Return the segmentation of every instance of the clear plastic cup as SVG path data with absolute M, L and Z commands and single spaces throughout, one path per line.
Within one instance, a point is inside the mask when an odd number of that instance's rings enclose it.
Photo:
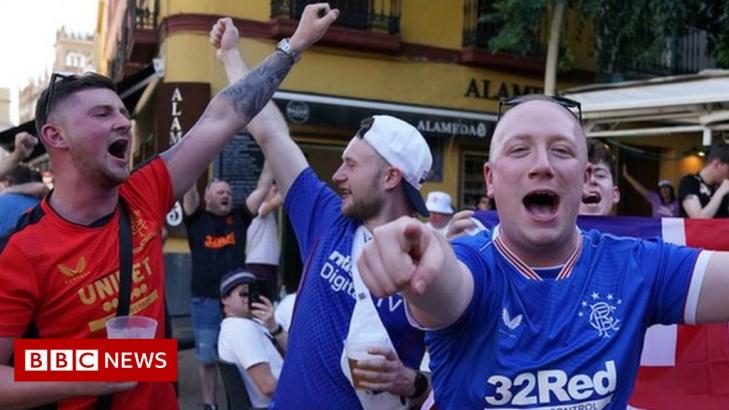
M 157 321 L 151 318 L 140 316 L 117 316 L 106 321 L 107 338 L 112 339 L 154 339 L 157 326 Z
M 354 369 L 358 367 L 358 363 L 360 360 L 376 358 L 382 356 L 370 354 L 367 350 L 372 347 L 380 347 L 389 348 L 388 340 L 383 338 L 363 338 L 351 339 L 351 338 L 344 341 L 344 347 L 351 374 L 353 385 L 356 389 L 366 389 L 360 385 L 362 382 L 367 380 L 361 376 L 354 374 Z

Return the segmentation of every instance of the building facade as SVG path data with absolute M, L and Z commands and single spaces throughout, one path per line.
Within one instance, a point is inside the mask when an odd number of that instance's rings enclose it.
M 450 192 L 458 207 L 470 206 L 483 191 L 481 170 L 495 122 L 498 99 L 505 97 L 542 91 L 544 55 L 523 57 L 490 53 L 483 45 L 475 11 L 479 1 L 425 2 L 410 0 L 364 1 L 330 2 L 342 11 L 339 19 L 318 45 L 312 47 L 283 83 L 274 99 L 288 120 L 294 139 L 301 145 L 316 170 L 327 179 L 340 163 L 339 153 L 365 116 L 377 113 L 389 113 L 400 117 L 418 127 L 428 140 L 435 158 L 433 174 L 424 189 Z M 175 0 L 162 2 L 136 0 L 101 2 L 107 14 L 98 34 L 103 46 L 96 50 L 102 71 L 118 80 L 150 63 L 151 57 L 157 57 L 164 63 L 164 76 L 150 95 L 135 107 L 139 140 L 135 145 L 135 161 L 141 161 L 175 142 L 192 124 L 201 110 L 209 98 L 228 83 L 208 41 L 208 31 L 218 17 L 231 16 L 242 34 L 241 47 L 249 64 L 254 65 L 273 51 L 278 40 L 293 33 L 305 1 L 249 0 L 244 2 Z M 564 76 L 559 84 L 563 87 L 581 84 L 590 79 L 583 74 L 577 79 Z M 223 160 L 212 172 L 225 175 L 226 168 Z M 131 22 L 131 26 L 113 26 L 115 22 Z M 185 93 L 194 93 L 196 102 L 192 102 Z M 208 94 L 201 103 L 197 93 Z M 175 107 L 181 110 L 182 115 L 175 115 Z
M 59 72 L 80 74 L 89 71 L 95 71 L 94 62 L 94 36 L 88 33 L 84 34 L 69 32 L 63 27 L 56 31 L 55 58 L 52 71 Z M 46 75 L 40 78 L 34 79 L 19 92 L 19 118 L 21 123 L 35 119 L 35 105 L 43 90 L 48 86 L 49 76 Z
M 444 2 L 412 0 L 332 0 L 329 4 L 340 9 L 340 17 L 321 40 L 303 55 L 273 97 L 286 118 L 292 135 L 321 179 L 328 181 L 341 162 L 341 152 L 364 118 L 377 113 L 393 114 L 415 125 L 425 136 L 434 155 L 433 173 L 424 185 L 423 194 L 436 189 L 450 193 L 457 209 L 473 206 L 484 192 L 483 169 L 496 119 L 499 99 L 516 95 L 543 92 L 548 20 L 524 56 L 495 52 L 488 47 L 495 30 L 480 18 L 490 0 L 457 0 Z M 251 67 L 273 52 L 279 39 L 292 35 L 304 5 L 313 1 L 279 0 L 99 0 L 99 22 L 96 35 L 96 57 L 100 72 L 131 88 L 121 95 L 135 119 L 133 149 L 134 166 L 174 145 L 200 116 L 212 96 L 228 85 L 225 74 L 208 40 L 208 32 L 219 17 L 231 16 L 241 34 L 240 48 Z M 683 155 L 685 147 L 702 144 L 700 135 L 654 135 L 614 140 L 653 153 L 651 161 L 619 154 L 619 161 L 630 161 L 631 172 L 649 185 L 666 178 L 677 182 L 681 172 L 694 169 L 701 161 Z M 241 201 L 254 186 L 263 161 L 259 148 L 243 133 L 232 140 L 197 185 L 200 189 L 211 176 L 230 181 L 237 201 Z M 589 36 L 575 34 L 577 16 L 569 14 L 562 40 L 573 44 L 572 71 L 560 73 L 556 83 L 559 91 L 593 83 L 596 77 Z M 180 229 L 181 211 L 179 206 L 167 216 L 171 236 L 165 246 L 168 268 L 175 271 L 170 287 L 184 294 L 188 286 L 184 273 L 189 267 L 184 231 Z M 284 282 L 296 283 L 301 269 L 295 242 L 289 228 L 283 223 Z M 638 206 L 643 200 L 635 195 L 625 195 L 622 202 Z M 171 298 L 171 311 L 186 311 L 186 306 Z M 624 191 L 631 188 L 621 182 Z

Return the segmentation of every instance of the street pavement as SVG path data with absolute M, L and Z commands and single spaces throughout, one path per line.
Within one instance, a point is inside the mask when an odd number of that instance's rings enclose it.
M 193 349 L 180 350 L 178 353 L 178 378 L 179 400 L 181 410 L 202 410 L 202 397 L 200 389 L 200 383 L 198 365 Z M 220 377 L 218 380 L 218 389 L 217 400 L 220 410 L 227 409 L 224 390 Z

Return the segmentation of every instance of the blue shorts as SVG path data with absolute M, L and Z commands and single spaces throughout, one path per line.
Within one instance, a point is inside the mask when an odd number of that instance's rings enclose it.
M 196 354 L 197 357 L 200 362 L 207 365 L 214 364 L 217 356 L 217 344 L 222 318 L 222 314 L 219 299 L 213 298 L 191 297 L 191 315 Z

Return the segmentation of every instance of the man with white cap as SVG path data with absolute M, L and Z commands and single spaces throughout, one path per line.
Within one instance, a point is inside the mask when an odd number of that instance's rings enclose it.
M 428 213 L 419 191 L 432 166 L 432 156 L 425 140 L 415 127 L 392 116 L 378 115 L 365 119 L 343 152 L 341 165 L 332 177 L 339 195 L 318 177 L 309 165 L 302 151 L 291 138 L 283 117 L 278 113 L 272 120 L 277 124 L 278 132 L 254 135 L 272 169 L 277 186 L 284 199 L 284 208 L 294 228 L 302 256 L 306 262 L 294 310 L 286 358 L 270 408 L 355 409 L 359 408 L 404 409 L 420 403 L 429 391 L 429 379 L 417 370 L 424 352 L 424 334 L 408 324 L 402 298 L 398 295 L 373 299 L 360 279 L 354 262 L 376 228 L 402 216 Z M 238 41 L 237 31 L 230 20 L 221 19 L 210 37 L 213 44 L 220 47 L 221 58 L 230 81 L 235 81 L 248 71 L 236 47 L 227 47 L 231 41 Z M 344 350 L 344 339 L 352 340 L 363 335 L 380 335 L 383 342 L 369 348 L 369 358 L 356 361 L 357 368 L 351 372 Z M 365 380 L 353 387 L 352 375 Z
M 438 232 L 444 235 L 447 235 L 449 227 L 454 212 L 452 205 L 451 197 L 448 193 L 440 191 L 433 191 L 428 194 L 426 202 L 426 207 L 430 215 L 426 225 Z

